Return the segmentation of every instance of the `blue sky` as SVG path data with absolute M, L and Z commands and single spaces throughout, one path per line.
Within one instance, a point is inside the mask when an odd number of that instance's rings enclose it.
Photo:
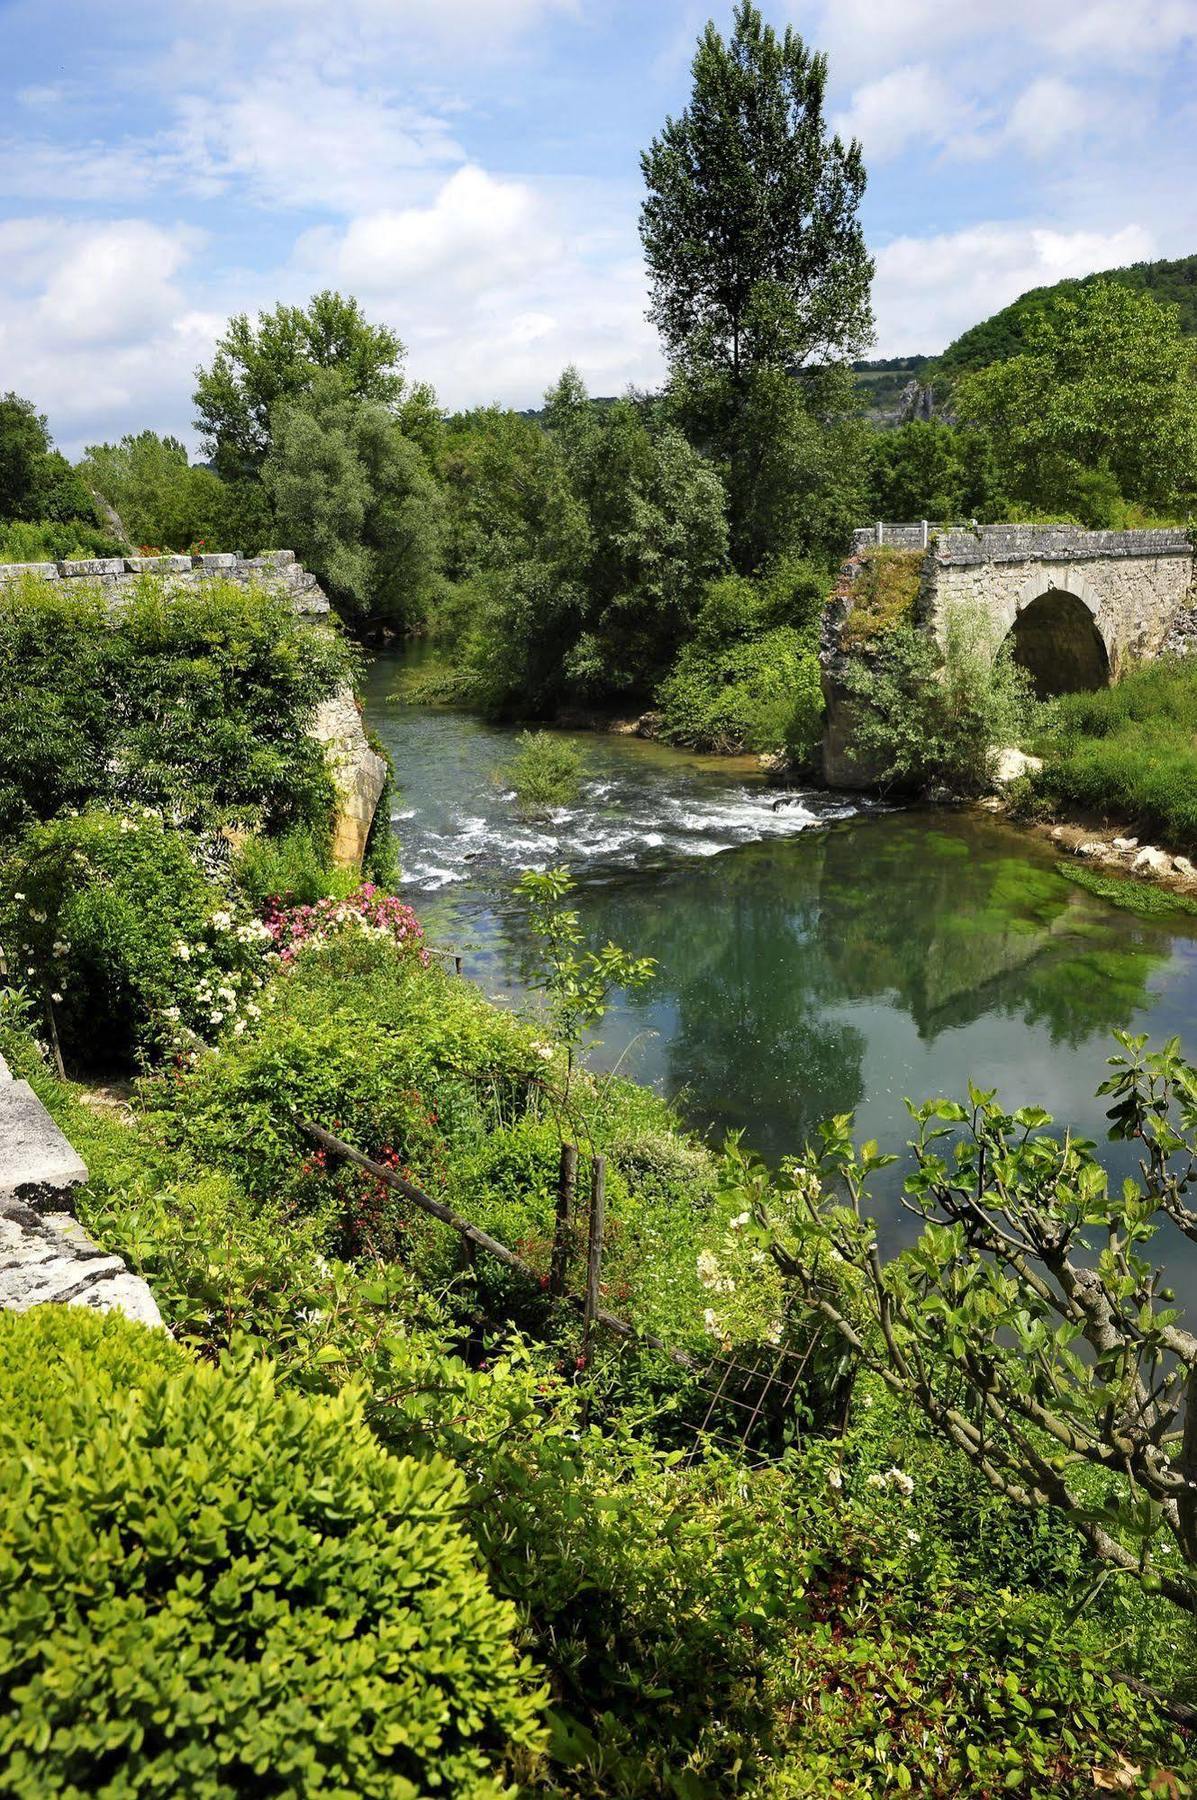
M 693 44 L 712 7 L 676 0 L 209 0 L 0 0 L 0 382 L 35 399 L 67 451 L 147 424 L 191 438 L 191 375 L 229 314 L 338 285 L 404 336 L 412 376 L 432 381 L 446 404 L 532 403 L 569 360 L 599 393 L 660 380 L 660 354 L 649 325 L 636 228 L 640 153 L 667 113 L 685 105 Z M 870 178 L 863 219 L 876 262 L 877 354 L 938 350 L 963 328 L 1036 283 L 1151 256 L 1197 252 L 1197 0 L 773 0 L 764 9 L 777 25 L 789 20 L 831 57 L 830 113 L 841 130 L 861 136 Z M 726 26 L 732 0 L 713 10 Z

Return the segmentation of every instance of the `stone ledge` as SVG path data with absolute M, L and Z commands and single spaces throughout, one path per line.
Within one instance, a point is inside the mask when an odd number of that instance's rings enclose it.
M 162 1326 L 161 1315 L 149 1287 L 116 1256 L 105 1252 L 91 1239 L 70 1210 L 70 1193 L 87 1179 L 87 1168 L 25 1080 L 15 1080 L 0 1056 L 0 1308 L 21 1311 L 46 1303 L 85 1305 L 101 1311 L 118 1310 L 146 1324 Z

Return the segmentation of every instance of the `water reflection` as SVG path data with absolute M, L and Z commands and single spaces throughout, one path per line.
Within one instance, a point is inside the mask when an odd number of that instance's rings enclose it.
M 577 816 L 556 821 L 533 856 L 491 773 L 510 752 L 510 739 L 471 719 L 373 706 L 370 720 L 389 740 L 403 787 L 399 832 L 405 866 L 418 872 L 412 897 L 435 936 L 470 946 L 468 968 L 491 994 L 525 1005 L 536 958 L 511 886 L 521 865 L 572 856 L 581 881 L 576 902 L 591 943 L 613 940 L 659 961 L 651 988 L 616 1000 L 594 1058 L 661 1087 L 695 1126 L 718 1136 L 735 1129 L 771 1159 L 796 1149 L 828 1114 L 854 1110 L 859 1132 L 899 1149 L 909 1133 L 904 1098 L 963 1093 L 967 1080 L 998 1089 L 1011 1106 L 1036 1101 L 1072 1130 L 1101 1141 L 1106 1162 L 1119 1174 L 1134 1167 L 1126 1147 L 1104 1144 L 1106 1121 L 1095 1092 L 1117 1027 L 1189 1038 L 1197 989 L 1197 921 L 1182 915 L 1149 921 L 1115 910 L 1059 876 L 1051 848 L 982 815 L 931 812 L 848 817 L 848 804 L 808 795 L 775 814 L 771 796 L 749 772 L 618 739 L 588 739 L 591 785 Z M 907 1235 L 908 1221 L 896 1203 L 902 1171 L 890 1172 L 881 1201 L 890 1244 Z M 1195 1251 L 1177 1248 L 1175 1279 L 1191 1287 Z M 419 872 L 431 868 L 451 871 L 436 893 Z

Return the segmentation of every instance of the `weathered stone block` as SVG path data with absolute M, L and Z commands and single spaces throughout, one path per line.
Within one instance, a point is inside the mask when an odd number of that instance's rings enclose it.
M 71 559 L 60 561 L 57 566 L 60 576 L 65 579 L 74 578 L 92 578 L 121 575 L 125 574 L 125 559 L 121 557 L 110 558 Z
M 0 1084 L 0 1195 L 7 1194 L 33 1205 L 61 1200 L 62 1196 L 88 1179 L 86 1167 L 27 1083 L 11 1079 Z
M 8 564 L 0 565 L 0 582 L 15 581 L 27 576 L 45 580 L 57 580 L 59 576 L 58 564 L 52 562 L 42 563 Z
M 124 566 L 127 572 L 135 575 L 142 574 L 163 575 L 189 573 L 193 562 L 190 556 L 181 555 L 163 555 L 131 557 L 124 559 Z
M 386 780 L 386 761 L 370 748 L 351 689 L 345 688 L 319 706 L 312 723 L 311 736 L 324 745 L 337 797 L 337 811 L 334 823 L 332 854 L 337 867 L 360 868 L 374 814 Z

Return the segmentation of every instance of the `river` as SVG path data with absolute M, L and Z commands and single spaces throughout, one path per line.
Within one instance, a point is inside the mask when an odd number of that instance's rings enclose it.
M 370 666 L 366 718 L 393 756 L 399 786 L 393 811 L 407 895 L 434 942 L 462 947 L 468 973 L 502 1004 L 527 1006 L 536 953 L 513 887 L 522 869 L 568 864 L 578 879 L 575 903 L 590 943 L 616 942 L 659 965 L 646 991 L 616 996 L 590 1060 L 651 1083 L 673 1100 L 687 1121 L 716 1141 L 732 1129 L 771 1159 L 796 1150 L 823 1116 L 854 1111 L 860 1135 L 900 1152 L 910 1132 L 904 1097 L 963 1096 L 968 1078 L 1015 1105 L 1037 1102 L 1074 1131 L 1102 1142 L 1102 1158 L 1119 1175 L 1134 1168 L 1127 1147 L 1105 1143 L 1104 1103 L 1094 1097 L 1117 1027 L 1192 1042 L 1197 993 L 1197 919 L 1180 913 L 1149 921 L 1112 907 L 1057 874 L 1052 847 L 986 815 L 947 809 L 891 810 L 845 795 L 769 788 L 752 760 L 701 758 L 631 737 L 567 733 L 585 755 L 586 779 L 579 806 L 540 825 L 519 820 L 501 777 L 515 734 L 462 712 L 397 704 L 389 699 L 404 658 L 386 653 Z M 879 1210 L 891 1248 L 914 1230 L 897 1203 L 901 1167 L 882 1180 Z M 1197 1250 L 1169 1242 L 1172 1278 L 1197 1300 Z

